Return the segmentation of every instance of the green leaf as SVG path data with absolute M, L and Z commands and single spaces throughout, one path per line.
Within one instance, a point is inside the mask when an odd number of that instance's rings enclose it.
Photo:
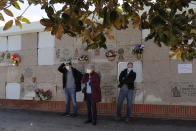
M 21 10 L 21 9 L 18 3 L 15 1 L 14 4 L 13 4 L 16 9 Z
M 24 1 L 23 0 L 19 0 L 19 2 L 24 3 Z
M 23 17 L 22 20 L 22 22 L 24 22 L 28 24 L 30 24 L 30 22 L 27 18 Z
M 120 13 L 124 13 L 123 12 L 120 8 L 117 8 L 116 11 Z
M 3 30 L 7 30 L 11 28 L 13 24 L 13 20 L 9 20 L 5 25 L 3 29 Z
M 16 26 L 17 26 L 21 27 L 19 28 L 22 29 L 22 25 L 20 21 L 16 19 L 15 22 Z

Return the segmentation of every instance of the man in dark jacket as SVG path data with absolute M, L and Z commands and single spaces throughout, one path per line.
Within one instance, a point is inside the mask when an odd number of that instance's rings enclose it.
M 71 115 L 70 114 L 70 99 L 71 99 L 73 106 L 74 112 L 73 117 L 77 116 L 77 110 L 76 93 L 77 91 L 81 91 L 81 82 L 82 76 L 81 72 L 76 69 L 72 67 L 72 65 L 70 61 L 69 61 L 65 63 L 63 63 L 59 66 L 58 71 L 62 73 L 63 75 L 63 87 L 65 95 L 66 112 L 62 115 L 67 116 Z
M 86 73 L 84 75 L 82 79 L 82 83 L 85 84 L 85 88 L 83 90 L 84 95 L 84 99 L 86 102 L 88 113 L 88 120 L 84 122 L 87 123 L 91 123 L 91 121 L 93 125 L 96 125 L 97 115 L 97 110 L 96 103 L 100 102 L 101 100 L 101 93 L 100 82 L 100 78 L 98 74 L 94 71 L 94 65 L 90 64 L 89 64 L 86 69 Z
M 127 108 L 126 121 L 129 121 L 130 120 L 130 116 L 132 107 L 132 101 L 134 86 L 134 82 L 136 78 L 136 74 L 137 73 L 133 72 L 133 63 L 128 63 L 127 68 L 128 69 L 123 70 L 120 74 L 119 79 L 120 85 L 119 83 L 119 88 L 121 88 L 120 91 L 118 99 L 117 111 L 117 115 L 116 119 L 119 120 L 121 117 L 121 111 L 124 99 L 126 98 L 127 100 Z

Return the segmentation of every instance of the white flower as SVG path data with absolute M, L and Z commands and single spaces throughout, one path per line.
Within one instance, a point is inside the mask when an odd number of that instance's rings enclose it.
M 144 45 L 142 43 L 141 47 L 144 48 Z

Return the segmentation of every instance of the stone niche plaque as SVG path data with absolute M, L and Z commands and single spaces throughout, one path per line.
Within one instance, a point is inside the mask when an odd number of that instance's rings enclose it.
M 113 86 L 115 85 L 109 84 L 105 85 L 102 85 L 101 90 L 102 88 L 102 92 L 105 94 L 102 96 L 109 97 L 113 97 L 114 95 L 114 90 L 117 89 Z
M 115 69 L 113 68 L 115 68 L 114 64 L 110 63 L 104 63 L 100 64 L 98 68 L 99 68 L 101 73 L 105 73 L 110 74 L 108 73 L 113 73 Z
M 171 89 L 171 96 L 174 97 L 195 97 L 196 95 L 196 87 L 195 83 L 191 82 L 174 82 L 173 84 L 172 82 Z
M 56 63 L 58 64 L 63 62 L 69 59 L 72 59 L 73 57 L 73 53 L 72 49 L 56 49 Z

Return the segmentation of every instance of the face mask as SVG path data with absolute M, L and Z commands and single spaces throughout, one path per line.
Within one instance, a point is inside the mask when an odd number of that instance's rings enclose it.
M 128 68 L 128 71 L 132 71 L 134 69 L 132 68 Z
M 87 68 L 86 73 L 90 74 L 91 72 L 92 71 L 88 69 Z
M 71 68 L 68 66 L 66 66 L 66 69 L 69 70 Z

